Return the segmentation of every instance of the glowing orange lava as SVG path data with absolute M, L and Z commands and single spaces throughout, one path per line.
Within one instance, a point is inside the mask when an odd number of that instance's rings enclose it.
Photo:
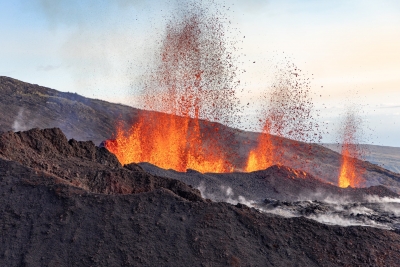
M 318 125 L 312 115 L 313 103 L 310 94 L 310 83 L 309 78 L 301 74 L 301 71 L 294 64 L 287 62 L 276 74 L 275 80 L 271 88 L 264 96 L 266 105 L 262 109 L 263 117 L 260 121 L 264 122 L 263 129 L 263 134 L 259 135 L 258 145 L 254 149 L 250 151 L 245 169 L 246 172 L 265 169 L 276 164 L 281 164 L 303 169 L 306 167 L 307 159 L 311 157 L 308 144 L 315 143 L 320 136 L 318 132 Z M 300 147 L 297 142 L 290 142 L 284 139 L 287 138 L 305 143 L 304 148 Z M 297 153 L 302 153 L 301 159 Z M 272 139 L 272 135 L 276 136 L 277 138 Z
M 207 145 L 202 139 L 198 120 L 161 113 L 153 113 L 147 117 L 143 117 L 126 133 L 119 127 L 115 140 L 106 142 L 105 145 L 107 149 L 116 155 L 118 159 L 122 164 L 126 164 L 134 162 L 149 162 L 164 169 L 173 169 L 179 171 L 185 171 L 188 169 L 193 169 L 202 172 L 228 172 L 232 170 L 232 166 L 223 158 L 223 154 L 215 144 L 211 140 Z
M 349 149 L 347 145 L 344 145 L 344 148 L 342 152 L 342 159 L 340 173 L 338 181 L 338 186 L 344 188 L 348 187 L 349 186 L 353 187 L 357 187 L 361 181 L 360 180 L 357 175 L 357 173 L 355 165 L 356 159 L 351 157 Z
M 362 175 L 365 169 L 357 167 L 357 162 L 363 155 L 363 151 L 361 147 L 357 143 L 357 132 L 360 131 L 361 119 L 355 115 L 354 110 L 349 110 L 346 115 L 343 131 L 342 150 L 341 155 L 342 153 L 341 165 L 338 180 L 338 186 L 344 188 L 349 186 L 354 187 L 358 187 L 362 185 L 363 181 Z
M 237 125 L 238 120 L 239 103 L 235 89 L 241 83 L 236 78 L 237 69 L 231 47 L 232 42 L 225 39 L 226 34 L 221 13 L 217 10 L 190 1 L 182 3 L 183 9 L 167 24 L 165 36 L 160 41 L 161 50 L 156 53 L 154 64 L 145 69 L 144 78 L 138 99 L 144 108 L 152 112 L 140 112 L 138 120 L 128 129 L 121 124 L 117 128 L 114 140 L 105 141 L 105 147 L 117 156 L 121 164 L 148 162 L 162 168 L 183 171 L 193 169 L 202 172 L 231 172 L 238 166 L 248 172 L 265 169 L 275 164 L 287 163 L 284 146 L 288 146 L 283 137 L 311 143 L 310 137 L 314 125 L 310 119 L 313 104 L 309 95 L 309 78 L 303 76 L 294 64 L 288 63 L 278 70 L 277 78 L 267 98 L 268 107 L 263 112 L 263 132 L 260 136 L 256 148 L 250 151 L 246 163 L 239 161 L 237 143 L 234 132 L 230 130 L 219 130 L 219 126 L 215 122 L 228 126 Z M 271 134 L 278 136 L 272 143 Z
M 105 147 L 110 151 L 115 154 L 122 164 L 144 162 L 148 162 L 165 169 L 173 169 L 179 171 L 184 171 L 192 169 L 202 172 L 229 172 L 233 170 L 232 164 L 227 160 L 230 149 L 223 145 L 229 137 L 221 134 L 216 124 L 208 121 L 215 121 L 228 124 L 235 115 L 237 100 L 235 93 L 235 68 L 232 62 L 232 58 L 224 38 L 224 28 L 218 16 L 213 15 L 197 3 L 187 2 L 184 12 L 177 12 L 181 16 L 173 17 L 166 27 L 166 33 L 161 43 L 161 51 L 156 54 L 155 66 L 151 65 L 146 73 L 142 91 L 139 97 L 144 109 L 153 110 L 153 112 L 140 112 L 138 121 L 127 131 L 119 124 L 114 140 L 105 141 Z
M 245 172 L 250 172 L 258 170 L 266 169 L 274 164 L 274 159 L 273 155 L 274 151 L 274 147 L 271 141 L 271 136 L 269 132 L 270 124 L 268 119 L 263 129 L 263 133 L 259 135 L 258 145 L 256 148 L 250 151 L 245 169 Z

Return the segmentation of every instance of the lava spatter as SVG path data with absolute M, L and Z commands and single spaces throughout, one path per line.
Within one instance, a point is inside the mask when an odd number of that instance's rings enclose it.
M 365 153 L 364 149 L 360 145 L 359 134 L 360 134 L 362 122 L 360 117 L 356 113 L 354 109 L 349 109 L 346 113 L 343 126 L 341 128 L 342 133 L 341 140 L 342 147 L 341 150 L 342 157 L 341 158 L 341 165 L 338 180 L 338 186 L 344 188 L 349 186 L 353 187 L 357 187 L 361 186 L 364 180 L 363 180 L 362 176 L 365 169 L 358 166 L 357 162 L 362 159 Z
M 230 47 L 231 43 L 226 42 L 224 24 L 220 11 L 211 11 L 203 5 L 189 2 L 167 23 L 166 32 L 155 65 L 150 68 L 143 81 L 141 100 L 145 109 L 156 111 L 151 113 L 141 114 L 139 119 L 127 132 L 120 126 L 113 142 L 106 142 L 106 147 L 117 156 L 120 162 L 124 164 L 134 162 L 149 162 L 163 168 L 184 171 L 190 168 L 202 172 L 231 172 L 234 167 L 230 160 L 232 156 L 232 136 L 219 130 L 217 122 L 227 125 L 232 125 L 238 118 L 236 114 L 239 102 L 235 94 L 235 88 L 239 83 L 235 80 L 236 69 Z
M 318 124 L 315 120 L 312 113 L 314 107 L 310 93 L 311 90 L 310 81 L 294 64 L 287 62 L 283 67 L 278 69 L 271 90 L 264 95 L 265 99 L 265 104 L 263 108 L 263 117 L 260 121 L 264 124 L 262 134 L 260 134 L 257 147 L 250 151 L 245 170 L 248 172 L 267 168 L 275 164 L 281 164 L 291 166 L 298 168 L 305 168 L 307 161 L 311 156 L 311 149 L 309 144 L 320 140 L 321 134 L 318 130 Z M 303 142 L 301 147 L 298 142 L 293 142 L 285 138 Z M 301 160 L 297 155 L 299 152 L 303 154 Z

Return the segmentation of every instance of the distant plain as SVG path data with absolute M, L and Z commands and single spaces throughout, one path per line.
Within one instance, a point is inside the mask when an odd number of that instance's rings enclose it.
M 400 173 L 400 148 L 398 147 L 381 146 L 375 145 L 362 145 L 366 152 L 365 160 L 389 170 L 393 172 Z M 339 153 L 341 152 L 340 145 L 336 144 L 322 144 L 323 146 L 328 148 Z

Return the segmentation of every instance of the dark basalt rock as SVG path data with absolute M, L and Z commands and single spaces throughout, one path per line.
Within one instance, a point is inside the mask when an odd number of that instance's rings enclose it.
M 285 201 L 314 200 L 323 200 L 330 198 L 340 200 L 344 198 L 348 200 L 357 201 L 362 201 L 369 196 L 397 198 L 400 196 L 384 186 L 374 186 L 366 188 L 340 188 L 301 170 L 296 170 L 285 166 L 275 165 L 263 170 L 247 173 L 236 172 L 234 173 L 207 173 L 203 174 L 198 172 L 180 172 L 162 169 L 154 165 L 147 163 L 138 163 L 142 168 L 151 174 L 176 179 L 198 188 L 203 188 L 203 193 L 208 197 L 215 201 L 224 201 L 229 197 L 236 200 L 240 195 L 250 201 L 254 201 L 259 202 L 266 198 L 272 198 Z M 231 195 L 227 196 L 222 188 L 231 188 Z
M 122 167 L 113 155 L 89 142 L 68 141 L 58 129 L 34 130 L 17 133 L 8 132 L 0 135 L 0 266 L 7 266 L 398 266 L 400 256 L 400 235 L 394 231 L 364 227 L 345 227 L 325 225 L 303 217 L 287 218 L 261 212 L 242 204 L 233 205 L 202 200 L 198 191 L 180 181 L 148 174 L 139 165 L 131 164 Z M 319 203 L 314 203 L 314 208 L 306 212 L 317 212 Z M 290 174 L 290 169 L 282 169 L 283 173 Z
M 344 227 L 324 225 L 302 217 L 289 219 L 261 213 L 242 204 L 235 206 L 224 203 L 213 203 L 202 200 L 198 192 L 181 182 L 148 174 L 135 164 L 122 167 L 113 155 L 89 142 L 68 141 L 57 129 L 37 130 L 26 132 L 1 134 L 0 142 L 0 266 L 237 266 L 398 266 L 400 257 L 399 236 L 396 232 L 366 227 Z M 68 136 L 83 140 L 92 140 L 97 144 L 113 135 L 116 120 L 121 119 L 128 127 L 137 119 L 138 109 L 87 98 L 71 93 L 66 93 L 0 76 L 0 111 L 1 115 L 0 130 L 7 131 L 11 129 L 18 113 L 23 109 L 25 122 L 31 127 L 61 127 Z M 226 183 L 232 179 L 234 191 L 243 194 L 251 188 L 263 199 L 267 197 L 296 197 L 297 190 L 310 186 L 310 192 L 321 185 L 316 179 L 296 180 L 284 175 L 276 176 L 266 170 L 252 176 L 238 174 L 216 176 L 190 172 L 192 181 L 202 176 L 210 187 L 217 178 Z M 314 156 L 321 169 L 315 173 L 329 174 L 327 181 L 336 182 L 339 154 L 314 145 Z M 394 188 L 399 188 L 399 175 L 363 162 L 367 168 L 368 179 L 381 182 Z M 241 149 L 238 160 L 243 162 L 249 149 L 256 145 L 258 134 L 241 131 L 222 126 L 220 131 L 229 131 L 237 136 L 239 142 L 246 141 L 246 146 Z M 323 209 L 320 203 L 314 203 L 309 207 L 304 207 L 304 214 L 317 213 Z M 365 190 L 377 195 L 391 195 L 386 189 L 379 187 Z M 363 192 L 352 188 L 338 189 L 332 185 L 322 185 L 342 192 Z M 284 204 L 290 207 L 290 200 Z
M 97 147 L 90 141 L 83 142 L 72 139 L 68 140 L 59 128 L 43 129 L 45 130 L 34 129 L 24 132 L 9 132 L 0 134 L 0 157 L 10 160 L 18 162 L 25 166 L 52 174 L 68 182 L 73 185 L 94 193 L 113 194 L 130 194 L 151 191 L 163 187 L 168 189 L 174 192 L 180 196 L 189 198 L 194 201 L 203 201 L 198 190 L 194 189 L 179 181 L 166 178 L 162 178 L 151 175 L 146 172 L 139 166 L 135 164 L 131 164 L 123 168 L 115 156 L 106 149 Z
M 23 166 L 18 163 L 0 160 L 0 165 L 9 175 L 1 175 L 0 184 L 0 225 L 2 229 L 0 252 L 0 265 L 5 266 L 149 266 L 366 266 L 397 266 L 400 253 L 400 236 L 395 232 L 365 227 L 344 227 L 324 225 L 301 217 L 288 219 L 264 214 L 240 204 L 236 206 L 224 203 L 193 202 L 180 197 L 169 190 L 162 188 L 143 193 L 126 195 L 114 195 L 96 194 L 59 182 L 53 177 Z M 43 180 L 53 180 L 45 185 Z M 31 179 L 37 182 L 32 184 Z

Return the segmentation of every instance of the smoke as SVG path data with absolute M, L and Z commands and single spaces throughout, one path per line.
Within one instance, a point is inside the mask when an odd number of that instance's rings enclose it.
M 14 121 L 12 126 L 12 130 L 15 132 L 28 130 L 32 128 L 36 125 L 36 120 L 31 120 L 26 118 L 24 113 L 24 109 L 22 108 L 21 107 Z
M 302 216 L 325 224 L 345 226 L 366 226 L 387 229 L 398 230 L 400 225 L 400 199 L 396 198 L 381 198 L 377 196 L 369 196 L 359 203 L 351 200 L 335 201 L 328 196 L 327 201 L 312 201 L 308 200 L 291 202 L 267 199 L 262 203 L 253 204 L 254 206 L 264 212 L 275 214 L 286 217 L 297 217 Z
M 218 190 L 208 190 L 202 181 L 197 188 L 203 197 L 219 202 L 226 202 L 235 205 L 238 203 L 244 204 L 250 207 L 255 208 L 264 213 L 272 214 L 288 218 L 297 217 L 301 216 L 324 224 L 346 226 L 365 226 L 393 230 L 399 229 L 400 223 L 400 198 L 394 198 L 374 196 L 366 196 L 363 201 L 357 202 L 348 197 L 342 197 L 339 199 L 334 196 L 327 196 L 321 201 L 305 200 L 290 202 L 271 199 L 266 199 L 262 202 L 248 199 L 242 196 L 235 194 L 231 187 L 225 185 L 221 185 Z
M 315 192 L 308 194 L 300 196 L 299 195 L 299 200 L 304 201 L 311 201 L 316 200 L 324 202 L 330 204 L 346 204 L 354 202 L 354 199 L 347 195 L 343 195 L 339 196 L 328 192 L 324 190 L 316 190 Z
M 255 201 L 249 200 L 244 197 L 240 195 L 236 196 L 231 187 L 223 185 L 220 186 L 219 191 L 215 192 L 208 192 L 204 182 L 201 182 L 198 186 L 197 188 L 200 192 L 203 198 L 211 199 L 212 201 L 219 202 L 226 202 L 235 205 L 239 203 L 246 205 L 250 207 L 256 207 L 255 205 Z
M 371 195 L 373 196 L 366 196 L 365 199 L 367 202 L 372 203 L 400 203 L 400 198 L 381 197 L 375 195 Z
M 307 218 L 312 219 L 321 223 L 332 225 L 349 226 L 366 226 L 378 228 L 385 229 L 389 230 L 392 229 L 391 227 L 378 223 L 372 220 L 365 220 L 364 222 L 352 219 L 348 219 L 335 214 L 322 214 L 324 215 L 310 216 Z
M 396 216 L 400 216 L 400 203 L 398 202 L 394 202 L 396 203 L 386 203 L 383 205 L 381 205 L 381 208 L 385 211 L 389 213 L 391 213 Z

